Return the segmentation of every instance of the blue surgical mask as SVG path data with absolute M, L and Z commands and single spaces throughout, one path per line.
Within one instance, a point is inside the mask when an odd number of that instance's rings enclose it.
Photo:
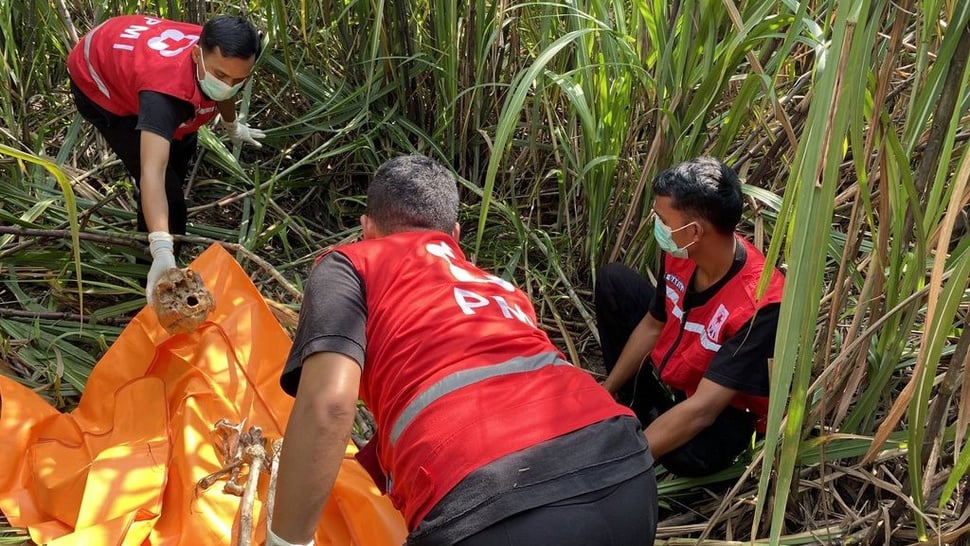
M 654 235 L 659 247 L 672 256 L 678 258 L 688 258 L 687 248 L 692 245 L 694 241 L 683 247 L 678 247 L 672 236 L 674 232 L 679 231 L 695 223 L 691 222 L 673 231 L 655 214 Z
M 201 89 L 209 98 L 215 101 L 222 101 L 230 99 L 237 94 L 245 82 L 245 79 L 235 85 L 231 86 L 209 73 L 205 67 L 204 62 L 204 56 L 200 55 L 200 63 L 204 73 L 204 77 L 198 80 Z

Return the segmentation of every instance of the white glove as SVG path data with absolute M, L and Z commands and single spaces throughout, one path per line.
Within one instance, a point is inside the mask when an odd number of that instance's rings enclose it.
M 265 137 L 265 133 L 258 129 L 250 127 L 238 119 L 232 122 L 227 122 L 224 120 L 220 123 L 226 131 L 233 146 L 241 146 L 242 143 L 246 143 L 261 149 L 262 144 L 255 139 L 261 139 Z
M 267 532 L 265 546 L 314 546 L 314 541 L 311 539 L 308 543 L 300 544 L 291 543 L 281 538 L 272 531 L 271 529 L 267 528 Z
M 153 304 L 153 296 L 155 287 L 164 272 L 172 268 L 177 268 L 173 252 L 174 242 L 173 238 L 169 233 L 162 231 L 156 231 L 149 234 L 148 238 L 149 242 L 149 247 L 153 260 L 147 279 L 146 288 L 146 297 L 149 305 Z

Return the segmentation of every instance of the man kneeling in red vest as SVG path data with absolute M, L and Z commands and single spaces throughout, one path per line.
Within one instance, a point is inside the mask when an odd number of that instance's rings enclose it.
M 751 442 L 754 432 L 763 433 L 768 406 L 769 376 L 768 361 L 773 352 L 784 276 L 774 268 L 766 293 L 758 298 L 757 287 L 766 264 L 764 255 L 735 231 L 742 214 L 742 195 L 738 176 L 732 169 L 714 158 L 702 157 L 678 165 L 658 175 L 654 181 L 654 234 L 662 254 L 658 290 L 624 264 L 609 264 L 599 272 L 595 293 L 597 325 L 608 375 L 603 387 L 633 408 L 643 424 L 653 456 L 668 470 L 682 476 L 706 475 L 728 467 Z
M 634 412 L 616 403 L 586 372 L 569 364 L 539 327 L 529 297 L 506 280 L 478 269 L 465 258 L 458 244 L 458 193 L 454 174 L 427 157 L 397 157 L 380 166 L 368 189 L 366 214 L 361 217 L 363 241 L 335 248 L 320 259 L 310 274 L 293 347 L 281 378 L 282 388 L 296 397 L 284 440 L 269 545 L 309 544 L 343 455 L 359 395 L 374 414 L 378 432 L 364 449 L 376 455 L 378 482 L 405 517 L 409 530 L 408 545 L 589 544 L 625 546 L 653 544 L 657 514 L 656 487 L 650 454 Z

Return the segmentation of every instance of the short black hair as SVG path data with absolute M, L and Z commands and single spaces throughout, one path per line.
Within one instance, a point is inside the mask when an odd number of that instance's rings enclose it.
M 740 181 L 735 171 L 718 159 L 708 156 L 703 156 L 676 165 L 660 173 L 653 181 L 652 188 L 654 196 L 669 196 L 675 209 L 706 220 L 712 224 L 718 232 L 725 234 L 733 233 L 741 218 L 743 203 Z
M 199 37 L 199 46 L 207 53 L 218 47 L 224 57 L 247 59 L 259 56 L 261 46 L 261 37 L 253 24 L 244 18 L 237 16 L 221 15 L 212 18 L 205 23 Z
M 451 171 L 432 159 L 419 155 L 409 155 L 390 159 L 379 167 L 367 190 L 367 214 L 385 234 L 415 230 L 434 230 L 451 233 L 457 220 L 459 201 L 456 178 Z

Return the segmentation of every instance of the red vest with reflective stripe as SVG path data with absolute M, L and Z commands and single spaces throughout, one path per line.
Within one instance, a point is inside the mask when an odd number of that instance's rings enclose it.
M 402 233 L 339 247 L 333 251 L 346 255 L 362 278 L 367 305 L 366 346 L 360 395 L 376 417 L 379 462 L 389 479 L 390 500 L 402 511 L 410 529 L 414 529 L 437 502 L 472 471 L 506 455 L 614 416 L 634 414 L 615 402 L 588 373 L 567 363 L 537 324 L 530 298 L 507 282 L 482 271 L 466 260 L 456 243 L 443 232 L 424 231 Z
M 760 300 L 754 298 L 765 262 L 764 254 L 739 236 L 737 240 L 745 245 L 746 259 L 741 269 L 704 305 L 689 309 L 684 317 L 683 303 L 686 291 L 695 269 L 695 263 L 688 259 L 678 259 L 667 254 L 664 264 L 665 276 L 662 286 L 665 291 L 666 321 L 650 357 L 657 368 L 664 383 L 691 396 L 695 393 L 711 361 L 725 340 L 739 333 L 740 328 L 754 316 L 756 311 L 766 305 L 781 302 L 784 277 L 778 270 L 774 269 L 767 291 Z M 763 432 L 768 408 L 768 397 L 739 393 L 731 400 L 731 405 L 756 414 L 758 431 Z
M 203 95 L 197 83 L 197 68 L 190 55 L 203 28 L 197 25 L 138 15 L 112 17 L 85 35 L 68 55 L 68 70 L 72 79 L 84 95 L 106 110 L 120 116 L 139 115 L 138 93 L 142 91 L 153 91 L 165 94 L 190 103 L 195 108 L 195 117 L 179 126 L 173 138 L 177 140 L 196 131 L 217 113 L 216 104 Z

